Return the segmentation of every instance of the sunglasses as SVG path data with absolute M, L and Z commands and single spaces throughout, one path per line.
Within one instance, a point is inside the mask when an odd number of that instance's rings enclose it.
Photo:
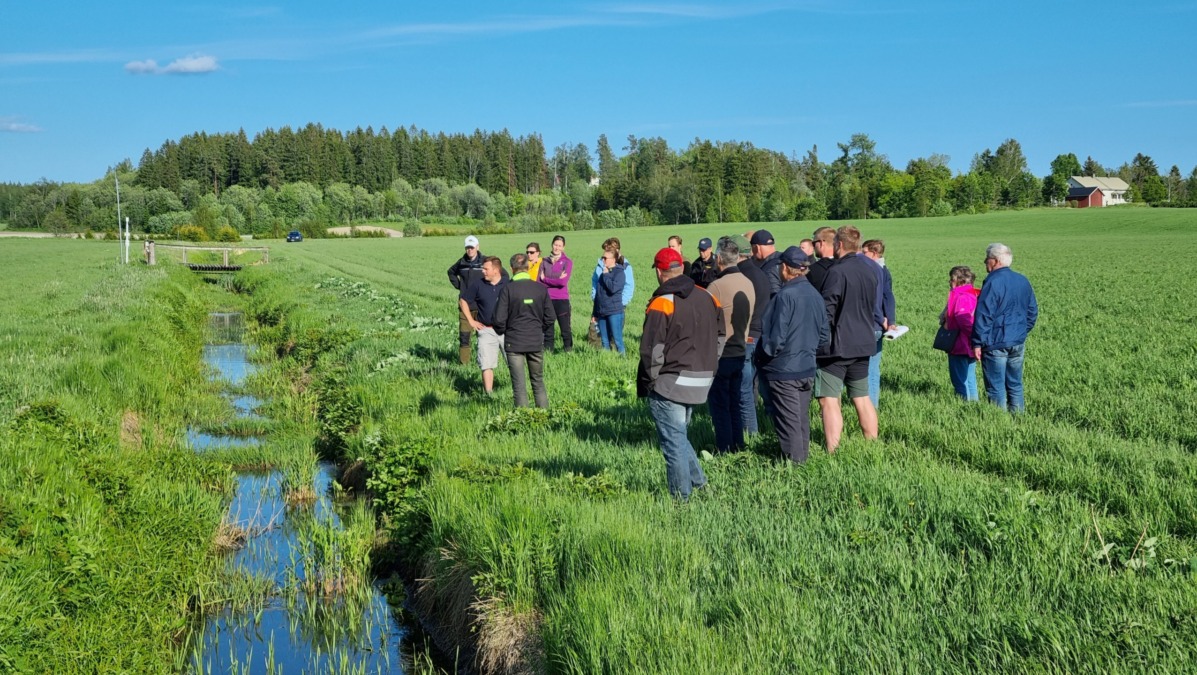
M 538 254 L 539 252 L 540 251 L 530 249 L 526 251 L 526 254 Z

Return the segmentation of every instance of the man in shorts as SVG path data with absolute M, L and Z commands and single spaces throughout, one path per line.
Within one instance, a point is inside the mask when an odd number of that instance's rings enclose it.
M 459 300 L 462 315 L 468 318 L 469 324 L 477 335 L 477 361 L 482 373 L 484 393 L 489 396 L 493 394 L 494 372 L 504 345 L 504 337 L 496 334 L 493 326 L 496 308 L 503 289 L 509 281 L 503 273 L 501 259 L 491 256 L 483 259 L 481 267 L 482 277 L 474 281 L 460 293 Z
M 829 348 L 820 352 L 814 393 L 820 405 L 827 451 L 834 452 L 840 444 L 843 425 L 841 397 L 845 389 L 857 412 L 864 438 L 876 438 L 878 434 L 877 413 L 869 397 L 868 382 L 869 360 L 877 350 L 874 335 L 874 309 L 877 291 L 877 276 L 874 270 L 875 264 L 859 253 L 861 235 L 857 228 L 848 224 L 835 231 L 834 250 L 837 262 L 828 269 L 821 291 L 826 309 L 831 338 Z

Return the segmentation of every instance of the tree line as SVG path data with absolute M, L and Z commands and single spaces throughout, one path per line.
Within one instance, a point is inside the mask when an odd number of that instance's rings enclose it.
M 416 235 L 423 224 L 458 220 L 496 231 L 532 231 L 627 227 L 646 224 L 888 218 L 979 213 L 993 209 L 1065 204 L 1069 175 L 1120 176 L 1130 185 L 1130 201 L 1162 206 L 1197 206 L 1197 166 L 1185 178 L 1176 165 L 1163 175 L 1153 160 L 1142 153 L 1118 167 L 1106 167 L 1089 157 L 1082 163 L 1074 153 L 1057 156 L 1043 177 L 1030 172 L 1019 141 L 1011 139 L 975 155 L 967 172 L 953 175 L 946 156 L 932 154 L 895 167 L 866 134 L 855 134 L 825 160 L 816 146 L 800 156 L 756 147 L 752 143 L 694 140 L 684 149 L 672 149 L 664 139 L 628 137 L 618 154 L 605 135 L 599 136 L 593 155 L 586 144 L 565 143 L 547 152 L 540 135 L 513 137 L 508 131 L 438 134 L 415 128 L 339 131 L 312 124 L 299 129 L 267 129 L 250 140 L 243 131 L 223 134 L 194 133 L 144 152 L 136 169 L 128 159 L 112 168 L 106 177 L 91 184 L 60 184 L 43 180 L 30 185 L 0 184 L 0 219 L 13 227 L 54 231 L 113 230 L 118 216 L 114 179 L 121 179 L 121 212 L 141 231 L 154 235 L 233 239 L 243 233 L 276 236 L 294 227 L 318 237 L 327 226 L 391 220 Z

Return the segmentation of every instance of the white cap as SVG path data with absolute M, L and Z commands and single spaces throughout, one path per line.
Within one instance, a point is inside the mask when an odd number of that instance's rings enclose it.
M 465 238 L 464 243 L 464 247 L 470 247 L 477 248 L 479 245 L 479 241 L 476 236 L 470 235 Z

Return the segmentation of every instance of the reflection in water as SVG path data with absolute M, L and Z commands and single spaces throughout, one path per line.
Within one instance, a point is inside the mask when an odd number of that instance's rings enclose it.
M 380 673 L 402 672 L 400 644 L 405 632 L 396 621 L 384 596 L 369 580 L 346 578 L 344 562 L 350 553 L 340 548 L 344 512 L 331 501 L 332 465 L 320 463 L 314 481 L 316 500 L 306 507 L 287 507 L 282 472 L 239 473 L 236 492 L 225 521 L 247 533 L 246 544 L 226 559 L 230 571 L 268 582 L 275 590 L 267 600 L 248 609 L 225 608 L 206 619 L 202 635 L 192 649 L 192 671 L 198 673 L 322 673 L 327 672 Z M 228 384 L 238 387 L 252 370 L 245 345 L 225 344 L 205 346 L 204 359 Z M 188 441 L 195 450 L 260 443 L 260 439 L 214 435 L 188 430 Z M 214 333 L 225 340 L 240 339 L 240 315 L 214 315 Z M 250 396 L 229 397 L 241 417 L 251 417 L 262 401 Z

